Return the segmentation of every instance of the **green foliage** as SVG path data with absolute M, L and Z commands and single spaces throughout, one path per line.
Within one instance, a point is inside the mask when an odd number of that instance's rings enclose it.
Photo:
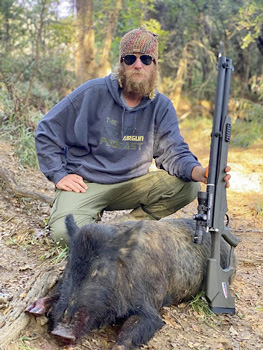
M 31 340 L 35 340 L 37 338 L 33 337 L 23 336 L 19 339 L 20 344 L 19 347 L 19 349 L 28 350 L 41 350 L 38 348 L 33 348 L 28 345 L 28 344 Z
M 130 30 L 137 28 L 143 25 L 143 23 L 147 18 L 147 14 L 150 10 L 154 11 L 154 0 L 124 0 L 123 6 L 123 10 L 121 11 L 120 22 L 120 26 L 122 34 L 124 34 Z
M 12 108 L 10 108 L 10 113 L 9 118 L 5 120 L 1 122 L 1 119 L 3 120 L 3 116 L 2 119 L 0 114 L 1 129 L 0 132 L 0 137 L 7 140 L 15 146 L 15 156 L 17 156 L 21 166 L 27 166 L 35 168 L 38 167 L 38 164 L 35 147 L 34 132 L 34 127 L 33 127 L 42 116 L 41 114 L 32 116 L 30 118 L 32 125 L 31 127 L 26 126 L 26 122 L 22 119 L 18 119 L 15 114 L 12 113 Z M 0 104 L 1 106 L 1 99 Z
M 143 21 L 142 25 L 146 27 L 147 30 L 149 30 L 158 35 L 158 44 L 159 58 L 159 62 L 163 61 L 162 58 L 162 54 L 164 50 L 166 47 L 166 43 L 169 34 L 168 31 L 163 30 L 160 23 L 155 19 L 152 18 L 146 21 Z
M 43 1 L 37 0 L 23 0 L 19 1 L 15 0 L 5 0 L 3 8 L 0 5 L 0 38 L 2 45 L 0 49 L 0 77 L 9 95 L 9 101 L 13 101 L 13 109 L 16 114 L 23 114 L 31 103 L 30 110 L 33 108 L 40 109 L 45 112 L 60 99 L 58 96 L 64 94 L 65 89 L 69 89 L 73 86 L 72 82 L 74 75 L 66 67 L 71 59 L 69 47 L 74 39 L 75 29 L 72 24 L 72 18 L 63 19 L 59 19 L 54 9 L 54 4 L 58 1 L 48 0 Z
M 263 216 L 263 200 L 261 199 L 257 202 L 259 203 L 256 203 L 255 207 L 257 215 L 259 216 Z M 260 310 L 263 311 L 263 309 Z
M 15 145 L 15 154 L 19 159 L 21 165 L 24 166 L 29 166 L 35 169 L 38 165 L 37 157 L 36 155 L 35 146 L 34 133 L 29 129 L 23 125 L 22 125 L 18 132 L 17 139 L 14 143 Z
M 0 121 L 4 119 L 4 116 L 8 116 L 13 115 L 14 110 L 14 106 L 13 102 L 10 97 L 10 93 L 5 89 L 3 84 L 0 83 Z
M 196 116 L 194 115 L 190 115 L 182 120 L 181 122 L 180 120 L 180 126 L 182 129 L 182 133 L 183 135 L 187 135 L 189 131 L 190 132 L 191 138 L 191 140 L 195 142 L 200 143 L 205 147 L 209 148 L 211 140 L 212 122 L 212 118 L 209 118 L 200 114 Z
M 60 262 L 64 261 L 67 257 L 69 252 L 69 248 L 68 247 L 62 248 L 60 246 L 56 245 L 52 245 L 52 247 L 40 257 L 40 260 L 44 260 L 51 259 L 51 263 L 53 264 L 57 264 Z
M 205 323 L 209 325 L 211 325 L 211 320 L 214 315 L 212 311 L 211 311 L 205 298 L 205 294 L 204 291 L 202 291 L 196 295 L 189 303 L 188 305 L 193 309 L 193 311 L 199 315 L 201 315 L 204 320 Z
M 255 1 L 247 2 L 244 7 L 240 7 L 237 18 L 237 26 L 238 30 L 244 31 L 243 42 L 241 48 L 246 49 L 250 44 L 254 43 L 257 38 L 262 34 L 263 12 L 263 1 Z
M 254 76 L 250 79 L 249 84 L 250 82 L 251 91 L 255 93 L 255 95 L 257 95 L 259 100 L 263 100 L 263 76 Z
M 261 107 L 258 103 L 263 97 L 262 57 L 263 47 L 257 38 L 263 37 L 262 27 L 263 19 L 263 0 L 235 0 L 216 0 L 208 2 L 203 0 L 123 0 L 111 48 L 110 59 L 113 66 L 116 62 L 119 54 L 119 43 L 122 36 L 130 30 L 143 25 L 159 36 L 159 63 L 162 81 L 168 82 L 164 93 L 172 93 L 178 84 L 177 73 L 183 58 L 185 63 L 182 79 L 182 93 L 192 100 L 203 99 L 214 102 L 216 79 L 216 62 L 220 41 L 223 41 L 223 54 L 233 59 L 234 70 L 231 87 L 231 96 L 256 101 L 255 106 L 251 103 L 249 108 L 245 108 L 245 118 L 240 110 L 240 116 L 234 120 L 232 145 L 240 145 L 244 147 L 261 139 L 262 123 L 259 116 Z M 34 117 L 40 113 L 44 114 L 57 102 L 76 86 L 74 72 L 75 68 L 76 16 L 72 6 L 72 11 L 63 17 L 57 11 L 59 0 L 2 0 L 0 4 L 0 115 L 1 126 L 10 129 L 10 117 L 12 121 L 12 126 L 20 134 L 15 137 L 13 132 L 8 132 L 15 140 L 21 139 L 20 151 L 25 146 L 31 147 L 33 143 L 30 134 Z M 100 54 L 104 44 L 105 33 L 111 14 L 116 10 L 116 0 L 93 0 L 93 15 L 95 34 L 95 60 Z M 20 154 L 27 164 L 34 164 L 33 155 Z M 26 126 L 23 132 L 19 128 L 22 124 Z
M 116 34 L 112 44 L 112 51 L 110 55 L 110 59 L 113 65 L 115 65 L 119 54 L 119 44 L 122 37 L 125 34 L 129 31 L 143 26 L 157 34 L 159 37 L 159 54 L 161 55 L 165 47 L 165 43 L 167 39 L 167 33 L 162 27 L 160 23 L 157 19 L 152 17 L 149 13 L 155 13 L 155 0 L 123 0 L 123 7 L 120 13 L 119 20 L 117 25 Z
M 245 148 L 254 144 L 255 144 L 263 139 L 263 131 L 262 104 L 258 104 L 252 103 L 248 101 L 244 101 L 240 106 L 240 110 L 235 117 L 232 127 L 231 144 L 232 146 L 241 147 Z

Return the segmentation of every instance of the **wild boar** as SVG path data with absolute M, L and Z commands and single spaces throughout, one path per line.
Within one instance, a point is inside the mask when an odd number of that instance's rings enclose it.
M 119 319 L 124 320 L 116 341 L 115 349 L 128 350 L 147 342 L 164 323 L 158 312 L 163 306 L 172 304 L 176 305 L 193 297 L 201 290 L 206 273 L 207 260 L 210 256 L 211 244 L 210 233 L 205 233 L 202 244 L 194 244 L 193 239 L 195 224 L 193 220 L 181 219 L 169 219 L 161 221 L 134 221 L 118 224 L 89 224 L 81 228 L 77 228 L 72 215 L 67 215 L 66 220 L 66 226 L 70 237 L 69 256 L 65 270 L 57 292 L 54 296 L 40 299 L 28 308 L 26 312 L 36 315 L 41 315 L 49 310 L 50 328 L 52 334 L 59 340 L 65 343 L 73 343 L 87 332 L 105 325 L 114 323 Z M 228 263 L 229 250 L 227 244 L 222 242 L 221 249 L 221 265 L 224 269 Z

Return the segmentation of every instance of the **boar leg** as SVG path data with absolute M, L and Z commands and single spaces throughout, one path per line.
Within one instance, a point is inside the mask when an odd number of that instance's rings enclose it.
M 59 343 L 70 345 L 68 344 L 75 344 L 76 340 L 80 338 L 85 334 L 88 320 L 87 310 L 84 307 L 82 310 L 78 311 L 70 322 L 69 321 L 65 319 L 57 323 L 53 330 L 52 329 L 51 333 L 56 339 Z
M 59 343 L 66 344 L 64 345 L 74 344 L 76 340 L 76 338 L 74 334 L 72 329 L 67 325 L 62 323 L 59 323 L 51 333 L 56 339 Z
M 139 346 L 142 344 L 144 344 L 150 340 L 158 329 L 162 328 L 165 323 L 163 321 L 157 312 L 153 312 L 155 310 L 151 310 L 152 312 L 147 314 L 138 314 L 130 316 L 124 323 L 121 329 L 117 339 L 117 344 L 116 349 L 121 349 L 128 350 L 135 346 Z

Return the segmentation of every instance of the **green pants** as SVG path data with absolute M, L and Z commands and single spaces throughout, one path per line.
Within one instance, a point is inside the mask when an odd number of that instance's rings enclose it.
M 55 199 L 51 211 L 49 223 L 53 240 L 62 244 L 68 244 L 68 237 L 64 221 L 67 214 L 73 214 L 77 225 L 81 227 L 85 224 L 98 221 L 99 215 L 103 210 L 109 211 L 134 209 L 140 207 L 153 218 L 158 219 L 174 213 L 195 199 L 200 188 L 200 184 L 196 182 L 185 182 L 174 176 L 171 176 L 166 172 L 162 170 L 150 172 L 143 176 L 120 183 L 114 184 L 102 184 L 86 182 L 88 187 L 86 193 L 78 193 L 65 191 L 57 189 Z

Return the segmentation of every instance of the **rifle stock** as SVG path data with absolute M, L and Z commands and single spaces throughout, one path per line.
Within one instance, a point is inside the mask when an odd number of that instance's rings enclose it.
M 196 228 L 194 242 L 201 244 L 204 230 L 211 233 L 211 256 L 208 260 L 208 268 L 206 280 L 206 296 L 211 310 L 215 313 L 235 313 L 235 298 L 231 295 L 229 285 L 231 277 L 234 272 L 234 248 L 238 245 L 239 239 L 230 233 L 228 225 L 226 189 L 226 184 L 224 180 L 231 132 L 231 119 L 227 116 L 228 110 L 228 105 L 232 68 L 232 60 L 220 55 L 218 62 L 218 73 L 214 115 L 213 116 L 213 127 L 211 137 L 210 155 L 209 164 L 209 171 L 206 192 L 198 192 L 198 214 L 193 216 L 196 221 Z M 231 246 L 229 264 L 224 270 L 220 265 L 220 246 L 221 236 Z M 225 225 L 225 218 L 227 218 L 227 222 Z

